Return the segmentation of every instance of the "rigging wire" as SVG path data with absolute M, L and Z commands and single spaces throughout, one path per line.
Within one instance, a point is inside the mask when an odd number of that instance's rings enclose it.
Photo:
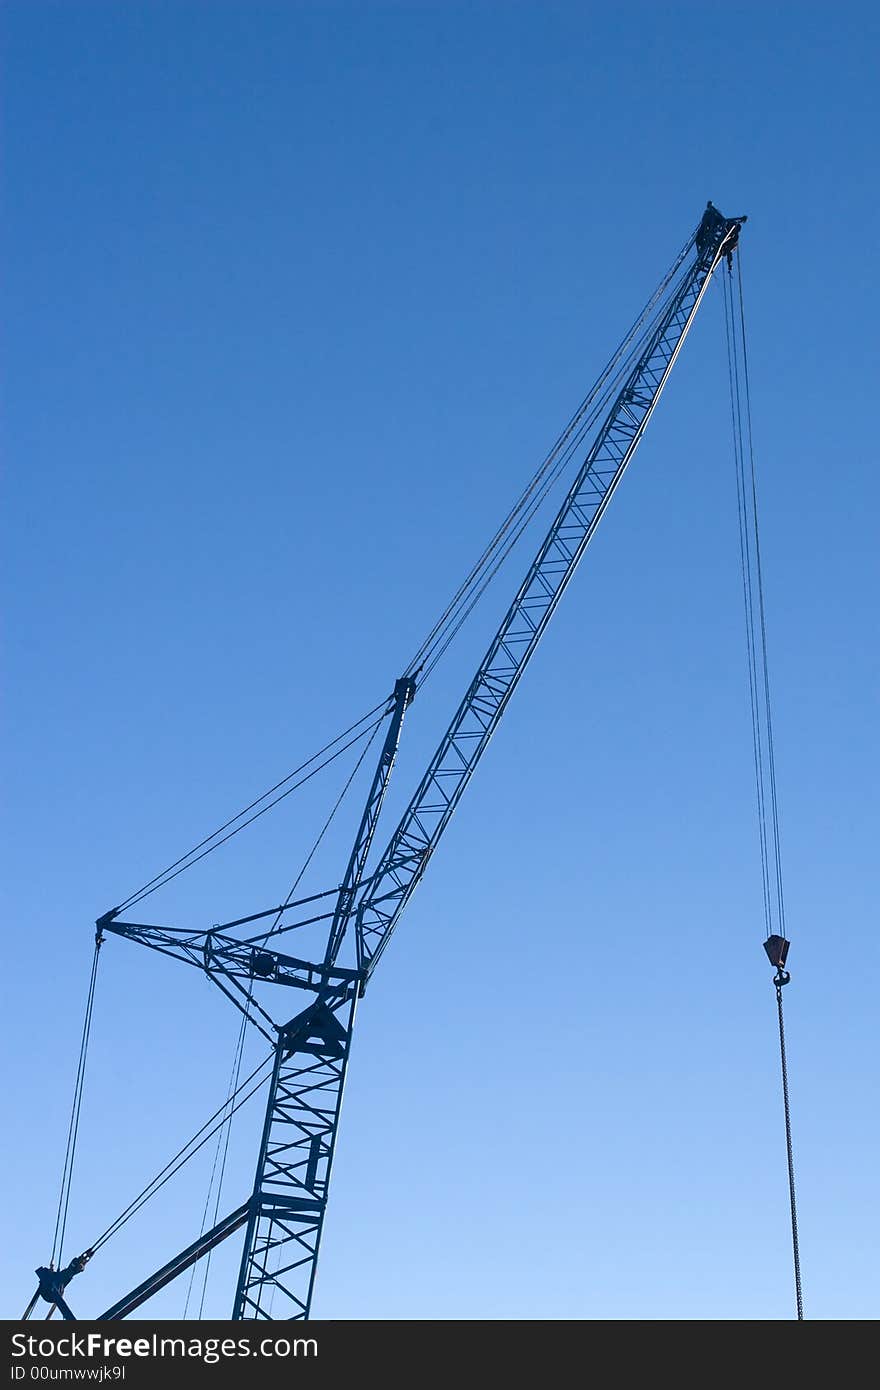
M 244 1045 L 249 1015 L 249 1010 L 253 988 L 253 977 L 251 977 L 249 993 L 245 1011 L 242 1015 L 239 1035 L 234 1077 L 230 1084 L 233 1092 L 238 1087 L 243 1057 Z M 222 1158 L 217 1186 L 211 1225 L 216 1225 L 219 1217 L 219 1209 L 226 1169 L 232 1126 L 231 1118 L 225 1129 Z M 213 1251 L 209 1249 L 206 1259 L 199 1306 L 198 1319 L 202 1320 Z M 218 1134 L 218 1151 L 220 1144 L 220 1138 Z M 216 1169 L 216 1153 L 214 1166 Z
M 758 669 L 755 636 L 753 581 L 742 441 L 742 421 L 736 339 L 733 318 L 734 310 L 728 275 L 721 280 L 724 299 L 725 323 L 737 498 L 737 513 L 745 621 L 750 704 L 764 920 L 767 935 L 772 934 L 772 914 L 768 849 L 763 742 L 761 728 L 761 709 L 758 690 Z
M 124 900 L 116 910 L 116 914 L 155 892 L 268 811 L 362 739 L 367 741 L 284 902 L 287 906 L 350 787 L 387 713 L 387 701 L 383 701 L 218 829 Z M 114 1234 L 217 1132 L 218 1137 L 203 1217 L 203 1230 L 219 1160 L 220 1172 L 216 1195 L 215 1214 L 219 1204 L 228 1151 L 232 1117 L 266 1080 L 265 1076 L 243 1097 L 233 1104 L 240 1090 L 238 1086 L 248 1014 L 244 1012 L 227 1097 L 220 1108 L 90 1247 L 93 1253 Z M 96 935 L 55 1224 L 50 1264 L 60 1263 L 66 1229 L 93 1010 L 99 954 L 104 938 L 100 928 Z M 309 767 L 307 773 L 268 804 L 260 807 L 260 803 Z M 200 1301 L 200 1315 L 204 1305 L 208 1273 L 207 1266 Z M 241 1086 L 245 1086 L 271 1058 L 266 1058 Z M 220 1116 L 219 1122 L 196 1143 L 205 1128 Z M 192 1288 L 191 1275 L 184 1311 L 186 1317 Z M 257 807 L 261 808 L 236 827 L 235 823 Z M 281 913 L 276 916 L 273 930 L 278 929 Z M 315 762 L 325 753 L 330 753 L 321 763 Z M 227 1129 L 221 1158 L 224 1125 Z M 336 748 L 348 734 L 354 735 Z M 365 723 L 381 711 L 379 718 Z
M 693 243 L 692 235 L 684 245 L 659 285 L 609 359 L 596 381 L 511 509 L 471 570 L 407 666 L 405 674 L 416 674 L 423 670 L 422 684 L 450 642 L 442 640 L 450 625 L 454 624 L 453 637 L 487 586 L 479 582 L 522 511 L 531 506 L 535 492 L 539 489 L 541 501 L 588 428 L 594 423 L 599 411 L 635 354 L 640 341 L 639 334 L 651 317 L 679 270 Z M 488 578 L 492 578 L 500 566 L 497 562 Z M 462 608 L 466 610 L 461 621 L 455 621 Z M 431 657 L 442 643 L 442 648 L 433 662 Z M 502 559 L 509 553 L 512 546 L 508 544 Z M 469 599 L 477 588 L 476 598 Z
M 66 1146 L 50 1262 L 50 1268 L 55 1266 L 56 1258 L 60 1268 L 66 1229 L 83 1094 L 84 1082 L 91 1028 L 100 949 L 104 938 L 99 930 L 96 934 L 81 1040 Z
M 274 1051 L 266 1056 L 240 1085 L 232 1097 L 227 1097 L 219 1108 L 166 1164 L 92 1244 L 89 1248 L 93 1254 L 118 1232 L 136 1213 L 152 1197 L 195 1155 L 222 1126 L 229 1123 L 232 1117 L 268 1080 L 269 1071 L 226 1112 L 231 1100 L 240 1094 L 261 1071 L 274 1061 Z
M 804 1319 L 792 1130 L 782 991 L 791 978 L 784 967 L 788 946 L 786 927 L 767 636 L 758 517 L 756 464 L 753 437 L 741 257 L 741 250 L 737 256 L 736 289 L 730 258 L 727 275 L 722 277 L 736 476 L 739 537 L 747 636 L 749 683 L 766 938 L 764 949 L 777 968 L 773 981 L 776 995 L 786 1147 L 787 1169 L 797 1321 Z
M 219 1131 L 199 1231 L 199 1239 L 208 1227 L 208 1215 L 221 1149 L 223 1153 L 219 1181 L 217 1185 L 212 1224 L 216 1226 L 232 1126 L 230 1121 L 224 1131 Z M 249 1011 L 250 1000 L 253 984 L 252 978 L 246 1009 L 242 1014 L 227 1090 L 227 1106 L 238 1087 Z M 182 1317 L 186 1320 L 197 1267 L 195 1263 L 191 1267 Z M 201 1318 L 206 1293 L 211 1250 L 207 1255 L 198 1316 Z
M 754 545 L 761 643 L 771 815 L 774 854 L 778 918 L 781 936 L 785 936 L 785 915 L 778 805 L 766 624 L 758 517 L 756 466 L 753 441 L 748 358 L 746 340 L 741 254 L 736 257 L 739 306 L 739 325 L 742 353 L 746 425 L 749 453 Z
M 627 333 L 620 342 L 572 418 L 408 664 L 406 674 L 420 674 L 422 685 L 433 671 L 553 486 L 639 349 L 641 330 L 650 331 L 651 319 L 679 271 L 694 241 L 692 234 Z M 382 719 L 367 723 L 386 706 L 382 701 L 290 773 L 124 899 L 113 911 L 115 916 L 149 896 L 213 852 L 309 780 L 364 735 L 373 735 Z M 316 762 L 358 728 L 360 732 L 320 763 Z M 260 805 L 283 787 L 287 789 L 266 805 Z M 310 768 L 306 775 L 288 787 L 288 783 Z M 323 830 L 312 852 L 323 838 Z
M 523 518 L 493 566 L 458 617 L 435 647 L 422 677 L 422 685 L 444 654 L 480 598 L 522 536 L 557 480 L 612 397 L 662 315 L 666 304 L 665 300 L 645 331 L 622 360 L 618 370 L 597 399 L 589 414 L 572 437 L 553 469 L 530 504 Z
M 756 466 L 752 430 L 740 252 L 737 256 L 738 297 L 735 293 L 732 268 L 723 279 L 729 379 L 733 428 L 740 546 L 748 656 L 750 696 L 765 922 L 768 936 L 776 930 L 785 937 L 785 910 L 767 634 L 759 529 Z
M 166 885 L 262 816 L 320 772 L 360 739 L 373 732 L 382 721 L 384 714 L 362 729 L 273 800 L 235 827 L 236 822 L 313 763 L 336 744 L 385 707 L 384 700 L 297 768 L 201 841 L 185 854 L 125 899 L 114 911 L 114 915 L 129 908 Z
M 627 360 L 623 354 L 662 295 L 690 246 L 689 241 L 639 317 L 621 342 L 610 360 L 520 497 L 413 659 L 407 670 L 409 674 L 426 667 L 432 651 L 443 638 L 443 629 L 455 619 L 455 609 L 467 604 L 467 614 L 473 609 L 474 601 L 467 603 L 469 593 L 473 590 L 511 526 L 547 473 L 552 469 L 541 490 L 539 504 L 589 427 L 594 422 L 599 410 L 635 353 L 635 348 L 630 349 Z M 595 406 L 588 419 L 583 418 L 593 402 Z M 600 389 L 609 379 L 604 394 L 600 396 Z M 484 582 L 477 596 L 485 590 Z M 499 567 L 496 563 L 492 577 Z M 610 372 L 617 367 L 613 378 Z M 537 510 L 533 504 L 531 515 Z M 458 621 L 455 631 L 462 625 Z
M 382 721 L 378 721 L 363 749 L 299 871 L 282 905 L 282 909 L 289 906 L 302 879 L 340 807 L 371 747 L 379 730 Z M 270 928 L 260 937 L 254 938 L 255 943 L 264 944 L 272 936 L 292 929 L 301 924 L 295 923 L 288 926 L 281 925 L 283 910 L 279 910 Z

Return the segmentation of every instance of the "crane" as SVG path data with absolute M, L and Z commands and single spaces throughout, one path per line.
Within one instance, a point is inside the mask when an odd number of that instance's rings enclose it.
M 243 1202 L 100 1315 L 100 1320 L 122 1320 L 230 1236 L 245 1230 L 232 1311 L 233 1319 L 309 1319 L 357 1007 L 423 874 L 644 433 L 717 267 L 734 253 L 745 217 L 726 218 L 710 202 L 670 271 L 609 364 L 591 401 L 593 414 L 583 407 L 557 442 L 555 456 L 579 446 L 586 426 L 603 410 L 570 488 L 403 814 L 372 869 L 367 869 L 407 714 L 416 695 L 425 662 L 415 664 L 397 680 L 385 711 L 387 728 L 341 883 L 327 892 L 284 903 L 205 930 L 153 925 L 124 919 L 122 907 L 111 909 L 97 919 L 96 948 L 111 933 L 198 968 L 270 1043 L 271 1072 L 252 1189 Z M 281 932 L 315 922 L 328 922 L 325 951 L 314 961 L 278 951 L 269 942 Z M 72 1319 L 65 1290 L 94 1252 L 90 1249 L 62 1269 L 40 1268 L 37 1295 Z M 286 1005 L 270 1013 L 269 986 Z

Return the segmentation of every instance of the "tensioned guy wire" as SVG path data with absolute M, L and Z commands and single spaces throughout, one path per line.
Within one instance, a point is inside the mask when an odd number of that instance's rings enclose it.
M 191 1138 L 168 1162 L 91 1245 L 90 1249 L 93 1254 L 124 1226 L 148 1200 L 158 1192 L 208 1141 L 224 1125 L 228 1124 L 232 1117 L 268 1080 L 269 1071 L 244 1095 L 240 1094 L 259 1073 L 274 1062 L 274 1053 L 269 1053 L 237 1088 Z
M 450 626 L 454 626 L 453 637 L 500 566 L 497 562 L 487 578 L 483 579 L 496 554 L 524 509 L 529 508 L 529 518 L 534 514 L 536 490 L 541 501 L 611 395 L 644 338 L 650 331 L 650 322 L 693 243 L 692 235 L 682 248 L 672 265 L 628 332 L 623 337 L 594 384 L 479 558 L 407 666 L 406 675 L 424 671 L 422 682 L 450 643 L 444 637 Z M 501 559 L 505 558 L 512 546 L 508 544 Z
M 211 1177 L 212 1184 L 222 1138 L 222 1155 L 216 1189 L 211 1225 L 216 1225 L 219 1217 L 219 1209 L 227 1164 L 232 1126 L 231 1114 L 224 1132 L 218 1133 L 218 1142 Z M 242 1014 L 233 1073 L 230 1079 L 229 1093 L 232 1097 L 238 1089 L 248 1023 L 251 998 L 253 991 L 253 976 L 251 976 L 246 1010 Z M 206 1257 L 198 1314 L 198 1319 L 202 1319 L 207 1290 L 213 1252 L 209 1250 Z M 201 1235 L 205 1228 L 203 1224 Z
M 383 701 L 337 736 L 312 756 L 187 852 L 122 901 L 114 910 L 114 916 L 154 893 L 219 847 L 274 807 L 331 763 L 361 738 L 371 734 L 384 717 L 384 713 L 364 728 L 359 728 L 386 706 Z M 307 768 L 311 770 L 269 803 L 260 807 L 261 803 Z M 349 734 L 354 735 L 315 766 L 310 766 Z M 261 808 L 244 820 L 255 807 Z
M 739 307 L 739 329 L 742 352 L 746 433 L 748 441 L 753 530 L 764 696 L 770 801 L 778 918 L 781 935 L 785 936 L 785 914 L 777 789 L 765 610 L 758 512 L 756 467 L 753 437 L 747 345 L 745 327 L 741 253 L 736 257 Z
M 81 1041 L 66 1147 L 50 1262 L 50 1266 L 55 1266 L 56 1258 L 60 1268 L 67 1221 L 74 1163 L 78 1136 L 86 1066 L 90 1036 L 100 949 L 104 938 L 99 931 L 96 935 Z
M 739 378 L 733 320 L 733 305 L 729 298 L 729 277 L 722 277 L 725 321 L 737 502 L 737 513 L 745 621 L 750 707 L 765 930 L 768 936 L 772 930 L 772 915 L 767 837 L 764 757 L 758 682 L 759 678 L 755 639 L 754 588 L 744 469 Z
M 615 390 L 664 304 L 664 299 L 693 243 L 693 235 L 684 245 L 676 259 L 626 335 L 622 339 L 586 397 L 423 642 L 406 668 L 406 674 L 420 674 L 423 685 L 510 553 Z M 118 915 L 158 890 L 224 844 L 303 785 L 365 735 L 372 735 L 383 718 L 369 723 L 386 705 L 377 705 L 312 756 L 118 904 L 112 915 Z M 281 793 L 269 802 L 275 792 Z
M 283 909 L 290 905 L 296 891 L 322 841 L 341 806 L 378 733 L 381 721 L 373 725 L 373 730 L 327 817 L 308 853 L 283 903 L 268 930 L 254 941 L 265 943 L 272 936 L 294 928 L 286 928 L 281 924 Z M 292 924 L 295 927 L 302 924 Z

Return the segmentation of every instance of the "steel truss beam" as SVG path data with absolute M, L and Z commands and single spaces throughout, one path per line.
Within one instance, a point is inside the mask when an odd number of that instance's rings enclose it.
M 331 966 L 336 960 L 350 919 L 356 895 L 361 883 L 376 827 L 398 749 L 404 714 L 415 695 L 416 683 L 413 677 L 401 677 L 395 684 L 393 713 L 371 786 L 340 891 L 330 930 L 324 963 Z
M 498 724 L 501 716 L 641 439 L 718 262 L 735 245 L 742 219 L 727 219 L 709 207 L 695 239 L 697 253 L 668 297 L 665 309 L 609 411 L 552 526 L 513 601 L 359 903 L 356 918 L 358 961 L 367 982 Z
M 277 1047 L 233 1313 L 233 1319 L 307 1319 L 310 1311 L 358 992 L 355 984 L 343 993 L 323 995 L 282 1029 Z
M 218 1245 L 241 1228 L 247 1220 L 250 1212 L 250 1203 L 245 1203 L 227 1216 L 156 1272 L 104 1312 L 96 1320 L 120 1320 L 125 1318 Z

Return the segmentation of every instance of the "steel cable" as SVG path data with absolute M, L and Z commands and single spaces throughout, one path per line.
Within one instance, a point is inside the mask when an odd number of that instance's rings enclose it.
M 154 893 L 239 833 L 306 783 L 362 738 L 372 733 L 382 721 L 384 714 L 361 730 L 277 797 L 220 838 L 222 832 L 246 815 L 280 787 L 284 785 L 360 724 L 384 707 L 384 701 L 292 772 L 180 858 L 117 906 L 114 910 L 114 916 Z
M 208 1141 L 260 1088 L 268 1078 L 269 1072 L 264 1076 L 225 1113 L 231 1102 L 256 1076 L 274 1060 L 274 1052 L 267 1055 L 240 1085 L 232 1097 L 227 1097 L 219 1108 L 140 1192 L 90 1247 L 92 1253 L 96 1252 L 131 1219 L 133 1215 L 171 1179 Z M 217 1124 L 212 1123 L 223 1115 Z
M 378 721 L 343 787 L 313 844 L 271 926 L 262 936 L 253 939 L 255 943 L 264 944 L 270 937 L 296 928 L 301 923 L 295 923 L 288 926 L 281 925 L 283 909 L 289 906 L 302 879 L 349 790 L 373 743 L 382 721 Z
M 782 859 L 774 748 L 766 618 L 758 516 L 757 475 L 753 437 L 741 262 L 741 251 L 737 256 L 737 296 L 730 259 L 723 286 L 736 477 L 738 522 L 748 654 L 749 683 L 765 924 L 769 948 L 774 932 L 785 944 L 784 954 L 776 957 L 777 971 L 775 978 L 785 1129 L 788 1186 L 797 1319 L 804 1319 L 788 1070 L 781 988 L 790 980 L 781 963 L 788 951 L 783 886 Z
M 50 1262 L 50 1267 L 55 1267 L 56 1257 L 60 1268 L 67 1221 L 82 1102 L 85 1072 L 90 1038 L 100 948 L 104 938 L 99 931 L 96 936 L 87 997 L 68 1133 Z
M 756 464 L 753 441 L 749 375 L 745 325 L 741 252 L 736 258 L 739 299 L 739 326 L 742 351 L 745 415 L 750 464 L 753 530 L 763 675 L 770 802 L 775 866 L 778 918 L 780 934 L 785 936 L 785 915 L 778 805 L 767 638 L 758 514 Z
M 724 297 L 725 322 L 737 497 L 737 513 L 746 633 L 750 705 L 764 916 L 767 935 L 772 933 L 772 912 L 768 847 L 763 744 L 761 727 L 757 656 L 755 634 L 753 582 L 743 455 L 737 348 L 733 317 L 734 311 L 728 276 L 721 281 Z
M 221 1149 L 223 1156 L 217 1187 L 212 1226 L 217 1222 L 220 1200 L 232 1125 L 230 1121 L 225 1128 L 225 1134 L 219 1132 L 211 1170 L 199 1232 L 200 1239 L 207 1228 L 207 1220 Z M 247 1006 L 242 1015 L 227 1091 L 227 1106 L 238 1087 L 249 1013 L 250 997 L 249 993 Z M 190 1273 L 182 1317 L 186 1320 L 196 1272 L 196 1264 L 192 1265 Z M 198 1316 L 201 1318 L 206 1293 L 211 1250 L 207 1256 Z
M 694 242 L 691 235 L 628 332 L 623 337 L 591 389 L 465 579 L 408 664 L 406 674 L 423 672 L 422 683 L 430 675 L 526 528 L 597 415 L 638 348 L 638 336 L 657 309 L 684 260 Z M 366 728 L 317 766 L 311 766 L 334 746 L 384 708 L 382 702 L 312 756 L 119 903 L 112 913 L 116 916 L 163 887 L 232 838 L 323 769 L 362 735 L 373 734 L 381 719 Z M 309 767 L 312 771 L 262 808 L 261 803 Z
M 480 582 L 492 559 L 518 517 L 543 482 L 541 500 L 546 496 L 548 472 L 553 481 L 591 424 L 638 348 L 640 331 L 645 336 L 651 329 L 645 327 L 672 282 L 693 244 L 692 235 L 685 244 L 657 288 L 617 347 L 579 407 L 467 576 L 407 666 L 406 674 L 415 674 L 424 669 L 422 683 L 450 643 L 442 640 L 450 625 L 454 624 L 454 637 L 489 581 Z M 467 609 L 459 622 L 455 618 L 462 608 Z M 497 573 L 500 562 L 492 569 L 489 580 Z M 442 649 L 436 659 L 431 659 L 442 642 Z M 479 585 L 477 597 L 469 601 L 470 596 Z M 512 547 L 508 545 L 501 560 L 506 557 Z M 537 508 L 531 507 L 529 519 Z M 589 419 L 584 419 L 592 405 Z

